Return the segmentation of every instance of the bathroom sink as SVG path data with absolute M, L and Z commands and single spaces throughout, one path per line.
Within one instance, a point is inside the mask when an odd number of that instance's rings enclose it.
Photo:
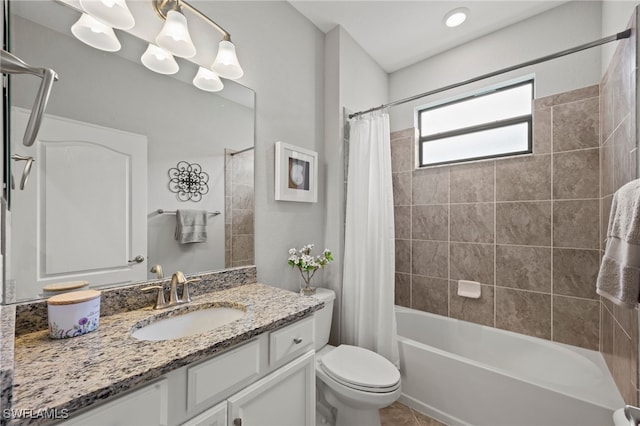
M 131 334 L 132 337 L 139 340 L 152 341 L 159 341 L 175 339 L 209 331 L 239 319 L 245 316 L 246 311 L 237 307 L 217 306 L 185 313 L 158 320 L 135 330 Z

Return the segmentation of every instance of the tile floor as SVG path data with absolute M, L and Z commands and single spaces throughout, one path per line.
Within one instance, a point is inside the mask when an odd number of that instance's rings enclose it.
M 407 406 L 397 402 L 395 402 L 390 406 L 380 410 L 381 426 L 447 426 L 447 425 L 418 412 Z

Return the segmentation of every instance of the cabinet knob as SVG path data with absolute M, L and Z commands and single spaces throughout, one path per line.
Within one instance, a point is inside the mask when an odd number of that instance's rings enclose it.
M 233 425 L 236 426 L 242 426 L 242 420 L 241 418 L 237 418 L 233 420 Z
M 298 344 L 302 343 L 303 339 L 297 337 L 293 339 L 293 342 L 296 344 Z

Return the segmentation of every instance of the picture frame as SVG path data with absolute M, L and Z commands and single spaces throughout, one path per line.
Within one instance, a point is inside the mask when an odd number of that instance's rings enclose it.
M 279 141 L 275 143 L 275 200 L 284 201 L 307 202 L 316 203 L 317 199 L 318 156 L 317 152 L 301 148 L 293 145 Z

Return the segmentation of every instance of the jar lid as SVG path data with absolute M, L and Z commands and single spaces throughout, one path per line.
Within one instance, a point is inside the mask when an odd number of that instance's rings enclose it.
M 49 284 L 43 287 L 43 291 L 47 291 L 51 292 L 72 290 L 84 287 L 88 285 L 90 281 L 74 281 L 55 283 Z
M 86 290 L 82 291 L 72 292 L 53 296 L 47 299 L 47 303 L 53 305 L 63 305 L 74 304 L 84 302 L 100 297 L 101 292 L 96 290 Z

